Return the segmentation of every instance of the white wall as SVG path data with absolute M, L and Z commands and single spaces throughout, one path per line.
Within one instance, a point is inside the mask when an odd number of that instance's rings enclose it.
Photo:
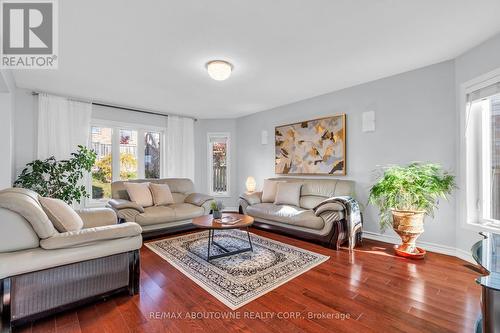
M 456 122 L 454 64 L 453 60 L 324 95 L 237 119 L 238 147 L 238 178 L 239 192 L 244 191 L 244 183 L 247 176 L 253 175 L 261 188 L 263 179 L 274 176 L 274 126 L 330 115 L 347 113 L 347 176 L 340 178 L 356 180 L 356 196 L 363 205 L 367 203 L 368 189 L 373 180 L 373 170 L 379 165 L 402 164 L 414 161 L 426 161 L 439 163 L 451 171 L 455 173 L 455 126 Z M 428 218 L 422 240 L 452 247 L 455 245 L 455 203 L 453 197 L 450 202 L 442 202 L 439 210 L 434 219 Z M 361 113 L 368 110 L 374 110 L 376 114 L 376 131 L 371 133 L 362 133 L 361 128 Z M 369 205 L 365 211 L 365 231 L 379 233 L 377 211 Z M 269 134 L 269 144 L 263 146 L 260 141 L 261 130 L 267 130 Z M 394 234 L 392 230 L 386 233 Z
M 14 151 L 13 147 L 14 143 L 14 126 L 15 98 L 14 93 L 16 88 L 12 73 L 8 70 L 0 70 L 0 143 L 0 156 L 2 156 L 0 163 L 0 189 L 10 187 L 14 179 Z
M 237 173 L 237 168 L 238 162 L 237 155 L 238 137 L 236 129 L 236 119 L 223 119 L 219 120 L 198 120 L 195 124 L 195 186 L 197 191 L 203 193 L 208 193 L 209 189 L 208 176 L 208 148 L 207 133 L 229 132 L 230 136 L 230 154 L 231 158 L 230 165 L 230 193 L 228 197 L 221 197 L 217 199 L 222 201 L 225 207 L 236 207 L 237 200 L 239 192 Z
M 140 124 L 150 126 L 161 127 L 166 128 L 167 124 L 167 117 L 159 115 L 149 114 L 125 110 L 117 108 L 100 106 L 98 105 L 92 105 L 92 119 L 108 120 L 118 122 L 134 124 Z
M 12 93 L 8 92 L 0 92 L 0 115 L 1 119 L 0 124 L 0 156 L 2 157 L 0 163 L 0 189 L 6 188 L 11 186 L 13 179 L 13 131 L 12 127 L 13 111 L 14 106 L 13 103 Z

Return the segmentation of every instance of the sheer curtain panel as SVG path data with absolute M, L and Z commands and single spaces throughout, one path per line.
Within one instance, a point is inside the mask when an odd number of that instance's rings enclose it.
M 169 177 L 189 178 L 194 181 L 194 119 L 169 115 L 167 121 L 167 142 L 166 167 L 165 174 Z
M 37 159 L 44 159 L 53 156 L 58 160 L 69 158 L 71 153 L 76 151 L 78 145 L 87 146 L 89 141 L 92 106 L 90 102 L 73 101 L 66 98 L 44 94 L 39 94 L 38 99 L 38 134 Z

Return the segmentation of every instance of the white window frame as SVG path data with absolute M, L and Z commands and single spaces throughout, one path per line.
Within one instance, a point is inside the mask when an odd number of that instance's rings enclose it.
M 208 175 L 207 179 L 208 181 L 208 192 L 211 196 L 225 198 L 229 198 L 231 191 L 231 181 L 230 183 L 231 175 L 231 140 L 229 132 L 207 132 L 207 151 Z M 211 138 L 226 138 L 226 160 L 227 158 L 226 177 L 227 186 L 225 192 L 214 192 L 212 188 L 213 178 L 213 162 Z
M 500 224 L 498 220 L 487 219 L 483 218 L 483 211 L 488 210 L 491 204 L 491 195 L 486 193 L 489 178 L 488 161 L 491 157 L 491 153 L 487 146 L 482 144 L 480 149 L 482 149 L 482 160 L 475 175 L 471 175 L 472 172 L 467 168 L 467 147 L 466 130 L 468 119 L 467 111 L 468 103 L 473 102 L 468 100 L 468 94 L 496 83 L 500 81 L 500 68 L 497 69 L 464 83 L 460 87 L 460 92 L 457 97 L 457 101 L 459 108 L 459 137 L 458 141 L 459 145 L 457 182 L 459 189 L 457 192 L 457 216 L 460 220 L 462 228 L 477 231 L 500 232 Z M 485 122 L 483 121 L 481 140 L 485 140 L 491 144 L 490 131 L 489 126 L 484 126 Z M 474 190 L 470 187 L 476 183 L 480 185 L 478 191 L 474 196 Z M 474 204 L 473 200 L 477 200 L 476 209 L 469 208 Z M 482 117 L 486 117 L 489 115 L 485 112 Z M 485 201 L 484 198 L 490 198 Z
M 160 133 L 160 144 L 161 148 L 160 167 L 160 178 L 164 178 L 164 169 L 166 158 L 166 135 L 165 128 L 161 127 L 152 126 L 144 124 L 130 123 L 99 119 L 92 119 L 89 131 L 92 135 L 92 127 L 110 128 L 113 130 L 112 143 L 112 170 L 120 170 L 120 161 L 119 157 L 120 153 L 120 136 L 119 131 L 124 130 L 137 131 L 137 173 L 138 179 L 143 179 L 145 176 L 145 169 L 144 162 L 145 156 L 144 151 L 145 149 L 144 136 L 146 132 L 155 132 Z M 110 199 L 105 198 L 101 199 L 94 199 L 90 197 L 85 200 L 85 207 L 104 207 Z M 87 191 L 92 197 L 92 176 L 90 175 L 87 184 Z M 120 181 L 119 172 L 112 172 L 112 182 Z M 91 140 L 89 138 L 89 146 Z

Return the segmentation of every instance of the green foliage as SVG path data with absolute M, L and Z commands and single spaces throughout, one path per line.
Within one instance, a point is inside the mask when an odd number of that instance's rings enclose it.
M 110 153 L 99 160 L 95 163 L 96 170 L 93 170 L 92 175 L 94 179 L 99 181 L 103 183 L 111 182 L 112 180 L 112 157 Z
M 111 154 L 108 154 L 95 163 L 96 171 L 95 169 L 92 173 L 93 178 L 98 181 L 104 183 L 110 183 L 112 180 L 112 158 Z M 136 167 L 137 169 L 137 161 L 134 155 L 129 153 L 120 153 L 120 179 L 132 179 L 137 178 Z
M 221 201 L 217 201 L 213 200 L 210 204 L 210 209 L 213 211 L 222 211 L 223 207 L 223 205 Z
M 423 164 L 415 162 L 407 166 L 391 166 L 383 169 L 383 174 L 374 185 L 370 188 L 369 202 L 376 206 L 380 209 L 380 226 L 382 230 L 392 226 L 392 209 L 403 210 L 424 211 L 428 215 L 433 215 L 434 210 L 439 204 L 438 198 L 446 198 L 452 192 L 455 187 L 455 177 L 442 169 L 441 165 L 433 164 Z
M 57 161 L 53 156 L 45 160 L 38 160 L 28 163 L 14 183 L 14 187 L 20 187 L 30 189 L 42 196 L 61 199 L 71 205 L 75 201 L 80 203 L 82 199 L 89 196 L 84 185 L 78 185 L 79 180 L 83 178 L 85 172 L 90 172 L 96 158 L 95 152 L 79 144 L 77 153 L 72 153 L 70 159 L 66 160 Z

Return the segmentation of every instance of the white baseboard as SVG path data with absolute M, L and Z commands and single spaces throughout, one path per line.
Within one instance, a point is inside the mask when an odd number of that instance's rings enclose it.
M 418 246 L 428 251 L 457 257 L 463 260 L 467 261 L 471 263 L 475 263 L 472 257 L 471 253 L 463 250 L 448 246 L 441 245 L 429 242 L 421 241 L 417 241 Z M 391 235 L 382 234 L 368 231 L 363 231 L 363 237 L 369 239 L 380 241 L 393 244 L 400 244 L 401 242 L 400 238 L 395 236 Z
M 225 212 L 238 212 L 239 208 L 237 207 L 224 207 L 222 211 Z

